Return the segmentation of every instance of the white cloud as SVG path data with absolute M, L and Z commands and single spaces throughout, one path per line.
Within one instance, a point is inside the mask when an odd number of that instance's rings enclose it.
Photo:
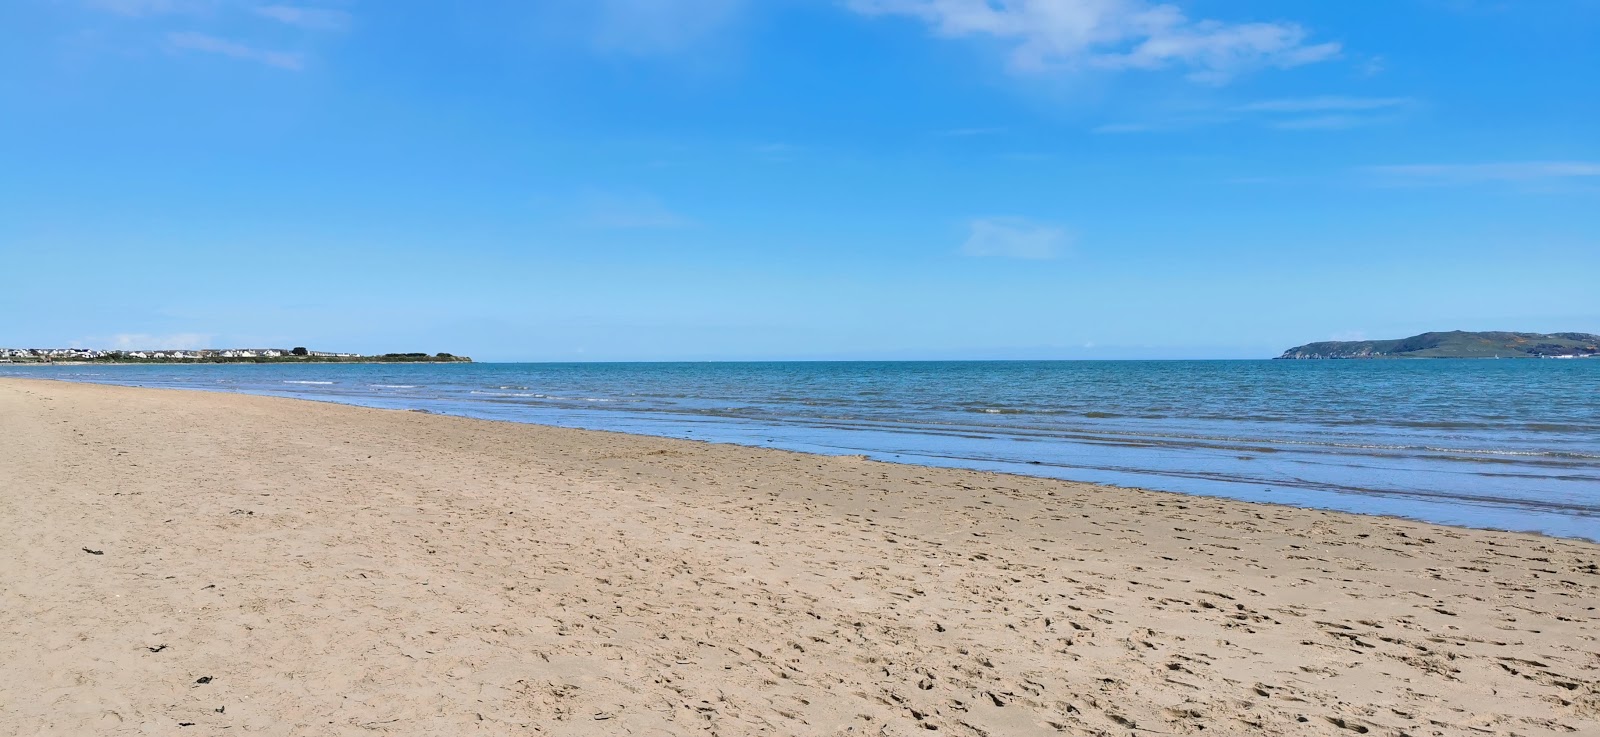
M 997 135 L 1006 133 L 1010 130 L 1005 127 L 969 127 L 965 128 L 956 128 L 939 131 L 934 134 L 942 137 L 968 137 Z
M 1056 259 L 1071 243 L 1071 235 L 1062 227 L 1021 218 L 997 217 L 973 219 L 969 224 L 969 235 L 962 247 L 963 254 L 975 257 L 995 257 L 1034 260 Z
M 1340 130 L 1395 121 L 1417 104 L 1414 99 L 1402 97 L 1360 97 L 1326 95 L 1308 97 L 1271 99 L 1215 108 L 1215 112 L 1194 112 L 1161 120 L 1124 122 L 1102 125 L 1093 129 L 1094 133 L 1137 133 L 1174 131 L 1208 126 L 1241 123 L 1251 123 L 1284 130 Z
M 1143 133 L 1170 130 L 1173 126 L 1155 123 L 1130 123 L 1116 123 L 1100 125 L 1091 130 L 1095 133 L 1110 134 Z
M 1384 121 L 1383 117 L 1341 114 L 1300 117 L 1274 121 L 1268 125 L 1283 130 L 1345 130 L 1374 124 Z
M 1367 111 L 1405 107 L 1414 104 L 1414 99 L 1402 97 L 1355 97 L 1327 95 L 1311 97 L 1274 99 L 1258 101 L 1237 106 L 1233 109 L 1243 112 L 1260 113 L 1302 113 Z
M 690 219 L 670 209 L 654 196 L 646 194 L 619 195 L 611 193 L 589 192 L 580 197 L 577 223 L 588 227 L 614 229 L 655 229 L 685 227 L 694 224 Z
M 792 144 L 780 142 L 769 142 L 752 146 L 750 150 L 761 160 L 771 163 L 786 163 L 794 161 L 803 153 L 803 149 L 799 146 Z
M 1266 125 L 1283 130 L 1343 130 L 1393 121 L 1417 103 L 1414 99 L 1401 97 L 1356 97 L 1325 96 L 1263 100 L 1234 107 L 1234 111 L 1270 118 Z
M 254 8 L 255 14 L 287 24 L 312 30 L 331 31 L 343 30 L 350 23 L 350 15 L 344 11 L 329 9 L 284 5 L 264 5 Z
M 1284 22 L 1231 23 L 1213 20 L 1191 20 L 1176 5 L 1151 3 L 1147 0 L 847 0 L 849 7 L 862 14 L 911 16 L 922 20 L 938 35 L 952 38 L 989 37 L 1009 45 L 1011 66 L 1018 71 L 1037 72 L 1058 69 L 1140 69 L 1185 68 L 1192 79 L 1220 84 L 1238 73 L 1264 67 L 1287 68 L 1336 58 L 1342 50 L 1338 43 L 1308 43 L 1308 33 L 1300 25 Z
M 101 347 L 119 350 L 194 349 L 210 348 L 214 336 L 209 334 L 191 333 L 183 333 L 164 335 L 156 335 L 137 333 L 126 333 L 113 336 L 108 346 L 102 339 L 94 338 L 85 339 L 85 344 L 91 347 Z
M 168 34 L 167 39 L 171 46 L 178 49 L 211 53 L 238 59 L 252 61 L 287 70 L 299 70 L 304 68 L 304 58 L 301 54 L 266 50 L 206 34 L 190 32 Z
M 1239 117 L 1231 115 L 1196 114 L 1174 117 L 1159 121 L 1125 122 L 1105 124 L 1093 128 L 1091 132 L 1099 134 L 1124 134 L 1168 132 L 1236 122 Z
M 1428 164 L 1394 165 L 1368 167 L 1368 170 L 1399 183 L 1422 185 L 1458 185 L 1489 182 L 1505 182 L 1600 177 L 1600 162 L 1568 161 L 1527 161 L 1511 162 L 1456 164 Z
M 728 24 L 742 8 L 744 0 L 595 0 L 590 7 L 595 16 L 594 42 L 601 50 L 641 55 L 668 53 L 681 50 Z
M 206 3 L 196 0 L 87 0 L 88 7 L 121 15 L 136 17 L 181 12 L 189 12 L 201 9 Z

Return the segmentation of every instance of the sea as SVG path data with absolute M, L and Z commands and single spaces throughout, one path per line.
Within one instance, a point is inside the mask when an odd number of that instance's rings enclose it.
M 830 454 L 858 454 L 885 461 L 1003 472 L 1360 513 L 1396 516 L 1445 524 L 1600 540 L 1600 360 L 1433 360 L 576 363 L 108 365 L 0 366 L 0 374 L 74 381 L 279 396 L 506 421 L 613 431 Z

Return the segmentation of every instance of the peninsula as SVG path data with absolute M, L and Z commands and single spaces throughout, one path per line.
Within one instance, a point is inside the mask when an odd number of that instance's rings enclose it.
M 0 363 L 429 363 L 472 362 L 469 357 L 443 353 L 390 353 L 370 355 L 309 350 L 303 347 L 288 348 L 176 349 L 148 350 L 113 350 L 82 348 L 0 348 Z
M 1450 331 L 1446 332 L 1430 332 L 1402 339 L 1382 340 L 1314 342 L 1288 349 L 1278 359 L 1369 359 L 1392 358 L 1588 358 L 1600 354 L 1600 335 L 1570 332 L 1559 333 L 1483 332 Z

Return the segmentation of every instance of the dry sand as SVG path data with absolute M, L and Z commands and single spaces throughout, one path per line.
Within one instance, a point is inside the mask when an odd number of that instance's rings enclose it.
M 1599 546 L 1575 541 L 991 474 L 246 396 L 4 380 L 0 396 L 0 734 L 841 734 L 1068 735 L 1189 734 L 1567 735 L 1600 733 Z

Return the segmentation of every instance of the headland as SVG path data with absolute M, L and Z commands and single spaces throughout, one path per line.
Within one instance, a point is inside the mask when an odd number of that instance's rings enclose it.
M 1600 335 L 1572 332 L 1565 333 L 1481 332 L 1451 331 L 1425 333 L 1401 339 L 1314 342 L 1288 349 L 1278 359 L 1372 359 L 1395 358 L 1585 358 L 1600 356 Z

